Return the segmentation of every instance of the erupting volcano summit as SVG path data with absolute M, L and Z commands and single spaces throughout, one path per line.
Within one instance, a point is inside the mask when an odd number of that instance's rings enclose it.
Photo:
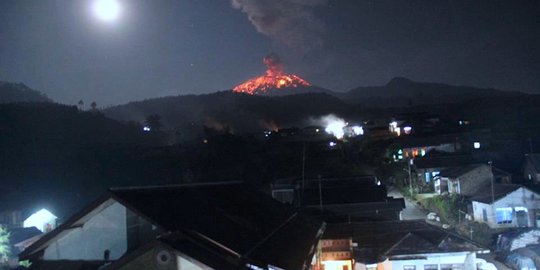
M 263 62 L 268 68 L 265 75 L 251 79 L 233 88 L 233 92 L 239 93 L 256 94 L 266 94 L 270 90 L 289 89 L 304 86 L 311 86 L 311 84 L 298 76 L 293 74 L 285 74 L 283 71 L 283 66 L 278 55 L 272 53 L 263 58 Z

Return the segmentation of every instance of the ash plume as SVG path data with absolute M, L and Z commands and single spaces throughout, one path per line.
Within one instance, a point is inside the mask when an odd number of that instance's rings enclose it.
M 313 48 L 321 47 L 323 42 L 322 35 L 324 31 L 324 24 L 314 13 L 314 9 L 319 6 L 326 4 L 328 0 L 231 0 L 232 6 L 247 14 L 248 18 L 258 31 L 281 43 L 293 48 L 299 48 L 306 50 Z
M 271 75 L 272 74 L 279 74 L 283 73 L 283 64 L 280 58 L 277 54 L 273 53 L 270 53 L 263 58 L 263 63 L 267 66 L 268 70 L 267 69 L 267 74 Z

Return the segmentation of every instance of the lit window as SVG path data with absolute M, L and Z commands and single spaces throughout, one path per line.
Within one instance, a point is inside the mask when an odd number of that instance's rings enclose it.
M 416 266 L 414 265 L 404 265 L 403 268 L 403 270 L 416 270 Z
M 496 218 L 497 224 L 507 224 L 512 223 L 512 209 L 511 207 L 507 207 L 505 208 L 497 208 L 496 211 Z
M 473 146 L 475 150 L 476 149 L 480 149 L 481 145 L 480 142 L 474 142 Z
M 421 149 L 421 156 L 425 156 L 426 152 L 426 150 L 425 149 Z
M 438 270 L 438 265 L 436 264 L 427 264 L 429 265 L 424 265 L 424 270 Z

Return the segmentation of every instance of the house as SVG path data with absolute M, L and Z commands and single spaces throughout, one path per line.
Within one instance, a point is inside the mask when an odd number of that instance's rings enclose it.
M 352 239 L 353 253 L 351 259 L 354 263 L 354 269 L 371 270 L 402 269 L 476 269 L 476 255 L 482 253 L 488 253 L 489 249 L 483 247 L 479 244 L 458 235 L 422 221 L 366 221 L 359 222 L 336 224 L 329 224 L 323 236 L 323 241 L 334 239 L 344 239 L 348 237 Z
M 336 269 L 340 270 L 345 269 L 352 270 L 354 265 L 353 248 L 353 244 L 351 236 L 346 238 L 338 239 L 321 239 L 320 243 L 321 251 L 321 263 L 324 270 L 329 270 Z
M 34 227 L 45 233 L 53 230 L 56 226 L 57 217 L 48 210 L 44 208 L 40 209 L 40 210 L 33 213 L 27 218 L 23 222 L 23 227 L 27 228 Z
M 524 173 L 524 178 L 536 184 L 540 183 L 540 154 L 526 154 L 525 156 Z
M 479 163 L 473 159 L 470 155 L 456 155 L 454 154 L 450 155 L 442 153 L 437 152 L 435 153 L 431 152 L 430 155 L 426 155 L 425 157 L 419 157 L 414 159 L 412 163 L 412 169 L 416 172 L 418 181 L 417 180 L 417 185 L 423 189 L 422 191 L 430 189 L 436 176 L 440 174 L 440 172 L 447 169 L 461 167 L 473 164 Z
M 453 194 L 459 194 L 465 196 L 470 196 L 476 193 L 480 187 L 484 186 L 493 180 L 493 176 L 491 166 L 486 164 L 473 164 L 469 165 L 442 170 L 435 178 L 434 185 L 435 192 L 439 194 L 446 192 Z
M 393 158 L 395 161 L 411 159 L 412 158 L 421 157 L 425 156 L 428 152 L 433 151 L 437 151 L 447 153 L 455 153 L 461 149 L 461 145 L 458 141 L 458 139 L 456 136 L 446 135 L 438 135 L 440 136 L 420 137 L 403 137 L 396 139 L 395 143 L 397 146 L 397 150 L 393 154 Z
M 518 185 L 496 184 L 492 186 L 489 184 L 480 188 L 477 193 L 473 195 L 470 199 L 472 203 L 473 216 L 475 221 L 486 224 L 492 228 L 532 227 L 536 227 L 540 226 L 540 194 L 526 187 Z
M 276 181 L 272 186 L 272 194 L 274 198 L 282 202 L 292 204 L 304 212 L 313 215 L 322 217 L 329 221 L 342 220 L 354 220 L 368 217 L 386 219 L 399 220 L 400 213 L 405 207 L 405 203 L 403 198 L 397 198 L 389 197 L 385 186 L 380 183 L 375 176 L 368 175 L 362 176 L 343 178 L 332 178 L 310 179 L 285 179 Z
M 104 196 L 91 204 L 23 251 L 19 256 L 21 260 L 31 260 L 33 269 L 98 269 L 102 270 L 123 269 L 154 269 L 307 269 L 319 261 L 314 257 L 320 237 L 324 229 L 324 223 L 308 219 L 293 209 L 282 204 L 242 183 L 221 183 L 112 189 Z

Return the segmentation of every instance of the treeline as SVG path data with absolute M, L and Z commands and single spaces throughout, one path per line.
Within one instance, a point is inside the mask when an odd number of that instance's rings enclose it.
M 0 103 L 30 102 L 53 102 L 46 95 L 38 91 L 31 89 L 24 84 L 20 83 L 14 83 L 4 82 L 0 81 Z

